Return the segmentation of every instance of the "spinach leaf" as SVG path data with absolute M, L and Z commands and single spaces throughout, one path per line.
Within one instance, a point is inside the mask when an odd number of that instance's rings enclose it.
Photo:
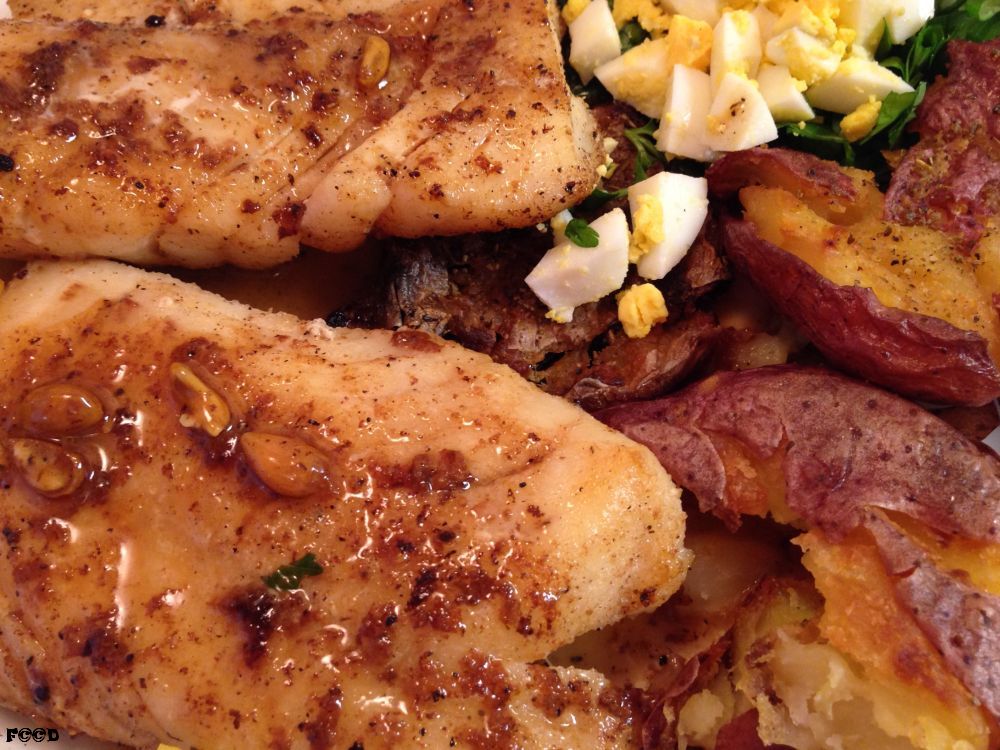
M 854 146 L 839 132 L 839 126 L 832 127 L 821 123 L 813 122 L 806 123 L 790 123 L 780 126 L 779 131 L 783 134 L 797 138 L 800 142 L 797 147 L 825 158 L 833 158 L 849 166 L 855 163 L 855 155 Z
M 872 130 L 860 141 L 861 145 L 866 144 L 881 133 L 886 132 L 888 148 L 893 149 L 898 148 L 906 125 L 916 117 L 916 110 L 926 94 L 927 82 L 920 82 L 913 92 L 901 93 L 891 92 L 884 99 L 875 124 Z

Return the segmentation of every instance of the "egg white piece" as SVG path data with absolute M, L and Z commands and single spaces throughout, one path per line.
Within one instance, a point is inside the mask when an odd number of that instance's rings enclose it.
M 829 77 L 835 72 L 841 60 L 842 56 L 818 38 L 796 27 L 778 34 L 768 41 L 765 47 L 765 55 L 769 62 L 787 67 L 794 77 L 811 84 Z
M 881 38 L 884 27 L 884 20 L 892 14 L 897 0 L 842 0 L 839 23 L 856 31 L 857 35 L 854 40 L 852 48 L 855 52 L 862 49 L 869 54 L 873 54 Z
M 723 78 L 718 91 L 712 102 L 707 120 L 707 145 L 715 151 L 738 151 L 764 144 L 777 138 L 778 132 L 766 101 L 754 82 L 734 73 L 727 73 Z
M 661 115 L 664 104 L 669 74 L 668 63 L 670 52 L 670 40 L 665 37 L 655 40 L 648 40 L 595 69 L 594 74 L 615 99 L 626 103 L 648 117 L 656 118 Z
M 725 74 L 733 72 L 752 78 L 756 76 L 762 57 L 760 30 L 756 16 L 746 11 L 726 11 L 714 28 L 710 69 L 713 91 L 717 91 Z
M 881 66 L 873 60 L 852 56 L 843 61 L 832 76 L 811 86 L 806 92 L 806 98 L 813 106 L 833 112 L 847 114 L 852 112 L 873 97 L 882 101 L 890 92 L 903 93 L 912 92 L 913 88 L 893 72 Z
M 707 143 L 707 118 L 712 100 L 711 78 L 707 73 L 682 65 L 676 65 L 670 77 L 659 127 L 656 133 L 658 149 L 666 154 L 694 159 L 700 161 L 711 161 L 716 156 Z
M 621 46 L 617 28 L 609 6 L 606 0 L 592 0 L 573 22 L 569 24 L 569 32 L 571 40 L 569 62 L 585 84 L 592 80 L 595 68 L 621 55 Z
M 775 122 L 799 122 L 813 119 L 815 114 L 787 67 L 783 66 L 775 66 L 764 64 L 759 71 L 757 79 L 760 92 L 768 107 Z
M 896 0 L 893 8 L 886 18 L 888 29 L 892 39 L 896 43 L 901 43 L 909 39 L 914 35 L 933 17 L 935 10 L 935 0 Z
M 758 5 L 753 9 L 752 14 L 757 21 L 760 37 L 763 45 L 775 34 L 775 27 L 779 19 L 778 15 L 770 10 L 764 5 Z
M 696 20 L 703 21 L 714 27 L 720 19 L 724 3 L 719 0 L 661 0 L 661 4 L 672 14 L 680 14 Z
M 525 280 L 534 293 L 552 310 L 554 318 L 562 322 L 571 322 L 574 307 L 596 301 L 620 288 L 627 273 L 630 236 L 627 219 L 623 210 L 616 208 L 594 220 L 590 225 L 599 235 L 598 246 L 591 248 L 583 248 L 568 242 L 556 246 L 546 253 Z
M 668 172 L 661 172 L 629 187 L 628 194 L 630 209 L 634 218 L 638 210 L 640 196 L 650 194 L 656 196 L 662 209 L 662 223 L 665 240 L 654 245 L 638 260 L 637 269 L 642 278 L 654 280 L 661 279 L 683 259 L 700 232 L 708 214 L 707 180 Z

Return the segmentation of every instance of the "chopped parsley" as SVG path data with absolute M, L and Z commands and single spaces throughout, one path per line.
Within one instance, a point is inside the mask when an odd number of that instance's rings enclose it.
M 573 219 L 567 223 L 565 231 L 566 238 L 579 247 L 588 248 L 596 247 L 599 243 L 599 234 L 582 219 Z
M 323 567 L 317 563 L 314 553 L 308 553 L 287 565 L 282 565 L 274 572 L 261 578 L 265 585 L 270 588 L 281 591 L 291 591 L 300 588 L 301 578 L 321 575 Z
M 644 126 L 638 128 L 624 129 L 624 135 L 636 151 L 636 156 L 634 168 L 634 181 L 638 182 L 646 179 L 650 167 L 655 163 L 666 164 L 666 156 L 657 149 L 654 137 L 659 121 L 650 119 Z

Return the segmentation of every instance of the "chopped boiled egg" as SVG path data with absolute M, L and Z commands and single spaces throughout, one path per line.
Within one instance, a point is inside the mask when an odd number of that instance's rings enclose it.
M 628 338 L 642 338 L 648 335 L 654 326 L 667 320 L 668 313 L 664 298 L 659 289 L 652 284 L 646 283 L 639 285 L 634 285 L 618 296 L 618 317 Z
M 710 72 L 713 90 L 717 90 L 724 76 L 731 73 L 751 78 L 756 76 L 762 55 L 760 32 L 756 17 L 746 10 L 726 11 L 714 28 L 712 44 Z
M 619 28 L 626 24 L 629 20 L 635 19 L 643 29 L 655 36 L 659 36 L 671 26 L 671 18 L 655 0 L 615 0 L 612 9 L 613 18 Z
M 606 0 L 592 0 L 569 26 L 569 30 L 571 41 L 569 59 L 570 64 L 579 75 L 583 83 L 588 83 L 593 77 L 593 73 L 596 68 L 621 54 L 621 46 L 617 28 L 609 6 Z
M 700 161 L 711 161 L 715 155 L 707 143 L 706 123 L 712 99 L 711 80 L 708 74 L 685 65 L 675 65 L 670 76 L 659 127 L 656 133 L 658 149 L 666 154 L 694 159 Z
M 550 225 L 553 234 L 554 244 L 557 246 L 568 241 L 565 232 L 569 222 L 574 218 L 568 209 L 564 209 L 550 219 Z
M 872 97 L 881 101 L 891 92 L 903 93 L 912 92 L 913 88 L 893 72 L 866 58 L 852 56 L 841 62 L 833 75 L 812 85 L 806 92 L 806 98 L 813 106 L 833 112 L 844 114 L 851 113 Z
M 802 92 L 806 89 L 805 83 L 794 78 L 786 66 L 774 66 L 765 64 L 761 67 L 757 79 L 760 91 L 775 122 L 798 122 L 812 119 L 816 116 Z
M 852 52 L 856 54 L 863 53 L 869 56 L 873 55 L 885 30 L 885 21 L 894 11 L 894 7 L 900 4 L 900 0 L 842 0 L 841 6 L 840 23 L 856 32 Z
M 573 22 L 582 12 L 588 4 L 589 0 L 567 0 L 561 11 L 562 17 L 567 25 Z
M 626 215 L 619 207 L 594 220 L 589 226 L 599 235 L 597 247 L 583 248 L 566 241 L 549 250 L 526 278 L 526 282 L 532 290 L 550 309 L 549 317 L 558 322 L 568 322 L 572 320 L 574 307 L 596 301 L 620 288 L 627 273 L 630 235 Z
M 596 69 L 595 75 L 616 100 L 627 103 L 648 117 L 657 118 L 662 114 L 670 74 L 677 63 L 704 70 L 708 68 L 712 39 L 712 30 L 707 24 L 677 15 L 673 20 L 670 33 L 664 37 L 646 41 Z
M 719 0 L 661 0 L 662 4 L 666 7 L 669 12 L 705 22 L 714 27 L 720 19 L 724 3 Z
M 843 56 L 846 46 L 841 40 L 828 45 L 820 39 L 797 28 L 792 28 L 772 37 L 765 46 L 765 55 L 769 62 L 787 67 L 793 76 L 811 85 L 834 74 Z
M 712 102 L 707 119 L 707 145 L 715 151 L 735 151 L 747 149 L 766 143 L 778 137 L 778 131 L 765 99 L 754 82 L 734 73 L 726 73 Z
M 779 34 L 791 28 L 798 28 L 811 35 L 832 43 L 837 37 L 838 29 L 836 19 L 839 14 L 839 8 L 814 3 L 817 7 L 805 2 L 786 3 L 778 19 L 772 28 L 772 34 Z
M 664 216 L 664 209 L 659 196 L 654 192 L 639 194 L 635 205 L 630 206 L 633 229 L 629 253 L 629 263 L 636 263 L 645 255 L 665 239 Z
M 768 9 L 767 5 L 759 4 L 751 12 L 757 21 L 762 44 L 765 44 L 774 34 L 774 28 L 780 16 Z
M 876 123 L 883 103 L 871 96 L 868 102 L 861 105 L 854 111 L 842 118 L 840 125 L 841 133 L 846 140 L 853 142 L 865 137 L 873 128 Z
M 708 213 L 707 180 L 668 172 L 662 172 L 628 187 L 629 206 L 635 228 L 634 242 L 637 269 L 642 278 L 657 280 L 662 278 L 683 259 L 700 232 Z
M 907 40 L 917 33 L 933 16 L 935 11 L 935 0 L 897 0 L 886 18 L 889 33 L 894 43 L 901 43 Z

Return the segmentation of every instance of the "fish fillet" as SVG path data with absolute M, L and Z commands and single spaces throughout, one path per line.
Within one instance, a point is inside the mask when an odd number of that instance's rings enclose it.
M 261 313 L 163 276 L 104 261 L 33 264 L 0 295 L 0 521 L 7 547 L 0 568 L 0 704 L 94 736 L 143 747 L 161 740 L 183 747 L 250 748 L 448 746 L 590 747 L 572 739 L 579 731 L 610 748 L 637 724 L 596 674 L 526 666 L 587 631 L 660 604 L 677 587 L 688 563 L 678 491 L 648 451 L 484 357 L 421 332 L 335 329 L 280 314 Z M 289 593 L 266 587 L 261 578 L 312 562 L 322 569 L 288 584 Z M 501 733 L 477 746 L 478 731 Z
M 243 18 L 283 9 L 283 3 L 231 4 L 239 17 L 188 24 L 183 22 L 102 24 L 28 16 L 0 23 L 0 257 L 107 257 L 148 264 L 271 266 L 296 254 L 300 242 L 330 251 L 355 248 L 372 232 L 398 236 L 449 235 L 531 225 L 586 196 L 595 182 L 599 155 L 596 127 L 584 104 L 568 93 L 549 6 L 536 0 L 400 0 L 357 15 L 350 3 L 316 3 L 324 12 L 285 12 L 266 20 Z M 388 64 L 374 52 L 388 47 Z

